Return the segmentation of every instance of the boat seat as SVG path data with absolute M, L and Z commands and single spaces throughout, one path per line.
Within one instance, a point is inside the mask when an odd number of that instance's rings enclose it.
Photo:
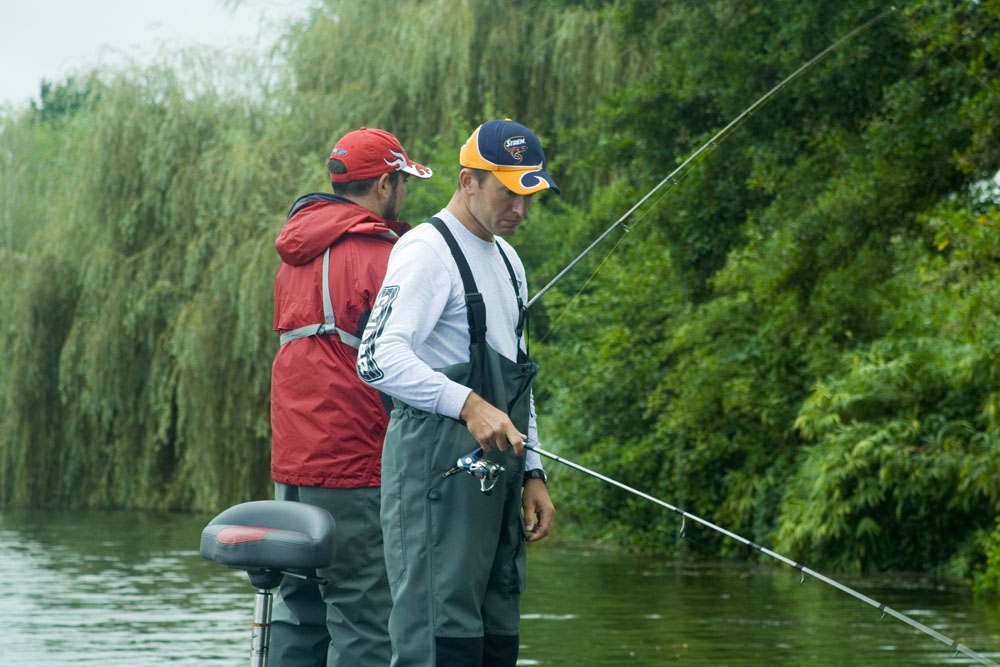
M 238 569 L 260 570 L 309 569 L 327 567 L 332 563 L 334 552 L 334 520 L 326 510 L 312 505 L 291 501 L 262 500 L 243 503 L 226 509 L 209 522 L 202 532 L 200 552 L 204 558 Z

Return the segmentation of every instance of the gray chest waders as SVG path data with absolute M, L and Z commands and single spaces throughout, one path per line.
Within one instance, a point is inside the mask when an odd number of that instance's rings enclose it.
M 481 493 L 479 481 L 467 474 L 443 475 L 463 456 L 479 446 L 462 422 L 395 402 L 383 448 L 381 514 L 387 569 L 394 602 L 389 624 L 393 647 L 393 667 L 453 664 L 515 665 L 521 594 L 525 580 L 525 539 L 520 502 L 525 458 L 513 455 L 513 449 L 489 452 L 487 458 L 506 468 L 491 494 Z M 529 420 L 529 390 L 538 368 L 520 351 L 518 363 L 505 358 L 486 344 L 485 307 L 465 258 L 447 227 L 435 217 L 430 220 L 448 243 L 463 280 L 470 327 L 470 362 L 437 369 L 453 380 L 473 389 L 490 403 L 506 411 L 520 431 L 526 434 Z M 514 272 L 504 256 L 514 289 L 518 295 Z M 522 314 L 516 332 L 519 341 L 523 322 L 523 306 L 518 298 Z

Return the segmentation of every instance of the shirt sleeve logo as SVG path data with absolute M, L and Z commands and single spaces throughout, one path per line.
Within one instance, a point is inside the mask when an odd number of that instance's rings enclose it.
M 378 295 L 363 335 L 357 362 L 357 371 L 360 378 L 367 383 L 378 381 L 383 378 L 384 374 L 375 361 L 375 345 L 384 328 L 391 311 L 392 304 L 399 294 L 399 285 L 388 285 L 382 287 Z

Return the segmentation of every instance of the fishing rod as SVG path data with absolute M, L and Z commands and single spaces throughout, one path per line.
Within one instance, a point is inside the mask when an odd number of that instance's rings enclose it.
M 739 535 L 641 491 L 536 446 L 525 444 L 524 447 L 548 458 L 657 504 L 676 513 L 682 517 L 682 534 L 684 529 L 684 520 L 690 519 L 792 567 L 801 573 L 803 583 L 807 574 L 874 607 L 883 612 L 883 617 L 888 614 L 947 645 L 957 653 L 961 653 L 983 665 L 991 667 L 1000 667 L 997 663 L 935 630 L 843 584 Z
M 577 256 L 528 301 L 525 308 L 529 308 L 604 239 L 665 184 L 674 181 L 675 177 L 708 148 L 715 147 L 730 130 L 739 124 L 783 88 L 803 74 L 826 56 L 857 35 L 865 31 L 897 10 L 894 6 L 889 8 L 864 23 L 831 44 L 818 54 L 802 65 L 758 99 L 713 136 L 686 159 L 640 199 Z

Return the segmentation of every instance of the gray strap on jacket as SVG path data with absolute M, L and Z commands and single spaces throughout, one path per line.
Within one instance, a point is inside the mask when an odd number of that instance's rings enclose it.
M 315 335 L 337 334 L 344 343 L 356 349 L 360 346 L 361 340 L 352 334 L 336 326 L 334 313 L 330 294 L 329 275 L 330 247 L 324 252 L 323 263 L 322 287 L 323 299 L 324 323 L 309 325 L 284 332 L 280 336 L 280 345 L 284 345 L 294 340 Z

